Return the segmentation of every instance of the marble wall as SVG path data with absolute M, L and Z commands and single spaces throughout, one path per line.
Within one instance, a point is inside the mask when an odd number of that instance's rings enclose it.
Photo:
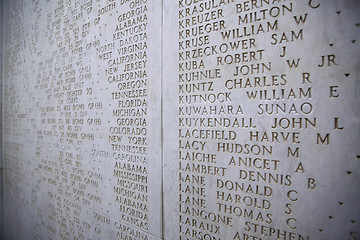
M 200 239 L 208 240 L 223 239 L 255 240 L 266 239 L 351 239 L 360 239 L 360 166 L 359 55 L 360 28 L 359 1 L 321 0 L 173 0 L 164 1 L 146 0 L 56 0 L 17 0 L 4 3 L 3 86 L 3 141 L 5 225 L 5 239 Z

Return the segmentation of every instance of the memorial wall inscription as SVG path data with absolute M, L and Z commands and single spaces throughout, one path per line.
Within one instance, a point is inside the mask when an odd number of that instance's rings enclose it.
M 235 239 L 244 240 L 277 239 L 282 240 L 360 239 L 360 153 L 358 141 L 360 137 L 359 84 L 359 1 L 321 0 L 191 0 L 161 1 L 139 0 L 31 1 L 17 0 L 4 2 L 3 89 L 3 153 L 4 165 L 5 239 Z
M 355 173 L 359 166 L 358 152 L 359 126 L 352 121 L 359 117 L 356 92 L 360 89 L 356 83 L 359 49 L 357 45 L 359 19 L 351 9 L 359 6 L 358 2 L 324 1 L 272 1 L 260 0 L 248 1 L 220 0 L 208 1 L 185 0 L 165 4 L 164 45 L 164 86 L 177 86 L 164 90 L 164 109 L 173 119 L 164 122 L 164 127 L 169 133 L 164 136 L 164 147 L 165 179 L 172 179 L 171 185 L 167 186 L 165 181 L 164 209 L 167 220 L 164 227 L 165 239 L 175 236 L 182 239 L 359 239 L 359 191 L 359 178 Z M 351 212 L 345 210 L 345 202 L 353 206 Z
M 6 180 L 6 238 L 11 239 L 156 239 L 161 238 L 161 170 L 160 106 L 160 41 L 156 30 L 161 23 L 161 16 L 155 13 L 161 7 L 160 2 L 152 1 L 6 1 L 6 8 L 4 88 L 6 106 L 4 106 Z

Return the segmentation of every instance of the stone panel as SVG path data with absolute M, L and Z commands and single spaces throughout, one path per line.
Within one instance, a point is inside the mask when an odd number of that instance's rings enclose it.
M 4 63 L 4 145 L 5 169 L 6 235 L 8 239 L 151 239 L 161 238 L 161 208 L 161 124 L 159 120 L 161 105 L 160 67 L 161 56 L 159 27 L 161 23 L 160 2 L 154 1 L 60 1 L 6 1 Z
M 358 140 L 360 136 L 359 86 L 359 1 L 323 0 L 296 1 L 292 0 L 194 0 L 160 1 L 137 0 L 33 1 L 18 0 L 4 2 L 2 98 L 3 104 L 3 138 L 5 226 L 5 239 L 245 239 L 358 239 L 360 226 L 360 156 Z
M 163 124 L 167 133 L 164 137 L 164 173 L 165 181 L 164 192 L 165 240 L 176 236 L 182 239 L 359 239 L 359 166 L 359 86 L 358 82 L 359 54 L 359 1 L 249 1 L 219 0 L 209 1 L 181 0 L 175 2 L 166 2 L 164 8 L 164 86 L 174 86 L 164 89 L 164 108 L 167 115 Z

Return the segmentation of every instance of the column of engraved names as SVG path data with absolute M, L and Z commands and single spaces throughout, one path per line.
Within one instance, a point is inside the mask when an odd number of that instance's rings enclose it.
M 303 40 L 304 32 L 301 26 L 304 22 L 304 16 L 296 16 L 292 19 L 297 26 L 291 31 L 281 31 L 280 27 L 282 22 L 287 21 L 287 17 L 292 16 L 295 6 L 291 1 L 246 1 L 235 5 L 234 10 L 238 19 L 231 29 L 221 32 L 222 38 L 230 44 L 241 44 L 245 41 L 249 42 L 250 51 L 234 52 L 217 58 L 217 66 L 233 66 L 232 76 L 228 76 L 224 83 L 224 87 L 232 92 L 243 96 L 242 101 L 256 110 L 252 113 L 258 120 L 254 126 L 247 131 L 248 139 L 244 140 L 250 144 L 226 144 L 218 143 L 218 150 L 230 154 L 228 163 L 229 167 L 237 169 L 237 179 L 217 180 L 217 194 L 219 210 L 229 214 L 245 218 L 245 224 L 242 231 L 235 232 L 234 239 L 257 239 L 261 236 L 283 239 L 290 239 L 294 237 L 301 239 L 310 238 L 297 232 L 296 213 L 292 211 L 293 206 L 299 198 L 298 192 L 294 187 L 293 174 L 304 171 L 301 162 L 294 168 L 294 172 L 283 171 L 292 163 L 286 160 L 299 157 L 300 131 L 316 127 L 316 118 L 307 118 L 313 111 L 311 100 L 312 90 L 308 73 L 297 73 L 296 69 L 299 64 L 299 59 L 286 59 L 286 44 Z M 279 203 L 274 200 L 274 189 L 283 188 L 286 194 L 281 197 L 282 219 L 281 225 L 273 218 L 281 214 L 272 211 L 273 206 Z M 274 61 L 286 65 L 287 71 L 274 65 Z M 287 145 L 287 155 L 278 154 L 282 152 Z M 236 205 L 242 203 L 243 210 Z M 262 42 L 259 38 L 270 39 Z M 267 128 L 261 127 L 266 122 Z
M 203 239 L 220 239 L 223 226 L 231 226 L 231 217 L 225 216 L 215 212 L 216 206 L 212 206 L 207 202 L 210 191 L 207 186 L 210 181 L 215 182 L 216 177 L 223 178 L 226 174 L 228 168 L 218 165 L 217 155 L 214 150 L 215 140 L 235 140 L 236 132 L 222 128 L 223 116 L 230 114 L 238 115 L 241 111 L 241 106 L 231 106 L 231 93 L 219 90 L 217 86 L 222 73 L 220 68 L 213 68 L 206 58 L 217 53 L 217 46 L 211 44 L 211 34 L 226 28 L 222 6 L 228 5 L 223 1 L 196 2 L 188 1 L 179 1 L 178 24 L 178 72 L 179 136 L 179 227 L 180 239 L 192 239 L 196 238 Z M 233 1 L 225 1 L 229 3 Z
M 38 93 L 42 91 L 49 103 L 41 107 L 41 121 L 42 125 L 39 129 L 38 138 L 50 144 L 37 147 L 37 156 L 41 161 L 35 171 L 41 173 L 39 178 L 48 183 L 47 197 L 51 200 L 48 207 L 47 226 L 50 235 L 55 235 L 64 240 L 70 236 L 84 237 L 84 234 L 80 226 L 81 222 L 81 215 L 86 211 L 83 205 L 100 204 L 102 200 L 98 195 L 89 182 L 92 177 L 83 164 L 83 156 L 80 150 L 84 144 L 88 144 L 94 140 L 94 134 L 85 131 L 90 129 L 92 124 L 88 116 L 88 105 L 83 96 L 89 94 L 85 90 L 85 86 L 91 78 L 91 65 L 84 66 L 84 40 L 87 36 L 90 25 L 89 17 L 92 7 L 91 3 L 76 5 L 59 1 L 54 6 L 53 10 L 44 15 L 47 19 L 46 34 L 48 42 L 52 48 L 51 57 L 39 63 L 39 76 L 38 83 L 35 87 Z M 73 18 L 63 13 L 68 10 L 74 14 Z M 56 228 L 57 223 L 61 226 Z
M 113 174 L 116 180 L 116 184 L 114 187 L 115 201 L 118 205 L 118 209 L 120 213 L 120 220 L 125 223 L 130 224 L 142 230 L 149 230 L 148 219 L 148 169 L 147 165 L 148 143 L 147 135 L 148 89 L 147 57 L 148 39 L 147 30 L 149 5 L 144 1 L 139 2 L 133 2 L 121 5 L 129 9 L 118 15 L 117 22 L 114 26 L 113 40 L 118 47 L 112 51 L 112 57 L 108 61 L 108 66 L 106 73 L 108 81 L 115 90 L 111 94 L 113 110 L 114 125 L 109 127 L 109 140 L 112 147 L 114 163 L 114 170 Z M 123 238 L 125 233 L 120 233 Z

